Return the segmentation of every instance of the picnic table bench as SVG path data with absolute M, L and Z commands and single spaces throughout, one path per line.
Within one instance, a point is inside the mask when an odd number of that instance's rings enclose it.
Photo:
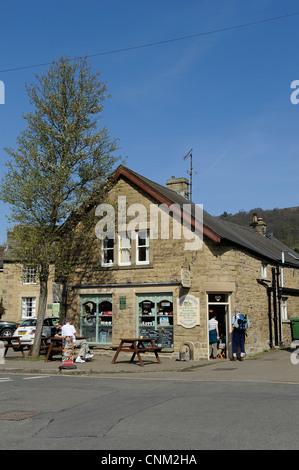
M 25 347 L 29 346 L 25 344 L 22 344 L 20 338 L 17 336 L 0 336 L 0 341 L 6 341 L 5 348 L 4 357 L 5 357 L 9 348 L 13 348 L 14 351 L 21 351 L 23 357 L 25 357 L 24 348 Z
M 128 352 L 133 353 L 129 362 L 133 362 L 136 355 L 138 359 L 141 366 L 144 366 L 140 353 L 150 352 L 154 353 L 158 363 L 161 364 L 160 359 L 158 353 L 162 351 L 162 347 L 156 347 L 154 343 L 154 338 L 121 338 L 119 346 L 116 348 L 116 352 L 113 358 L 112 363 L 114 364 L 120 352 Z M 145 346 L 145 343 L 150 343 L 150 346 Z
M 48 341 L 47 338 L 42 337 L 41 340 L 40 351 L 47 351 L 49 349 L 50 345 L 47 341 Z M 30 356 L 32 355 L 33 345 L 32 343 L 30 346 L 29 344 L 29 349 L 28 356 Z

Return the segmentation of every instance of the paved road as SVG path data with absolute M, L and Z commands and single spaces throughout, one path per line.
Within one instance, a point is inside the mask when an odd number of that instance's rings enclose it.
M 110 374 L 104 377 L 42 375 L 0 374 L 0 449 L 63 449 L 134 450 L 138 449 L 164 451 L 215 449 L 298 449 L 299 411 L 299 385 L 294 383 L 274 383 L 255 381 L 226 380 L 202 378 L 202 370 L 193 372 L 177 374 L 166 379 L 158 376 L 125 374 L 121 377 Z M 36 412 L 34 416 L 28 417 L 20 412 Z M 204 368 L 207 374 L 225 373 L 209 370 Z M 13 421 L 21 417 L 26 419 Z

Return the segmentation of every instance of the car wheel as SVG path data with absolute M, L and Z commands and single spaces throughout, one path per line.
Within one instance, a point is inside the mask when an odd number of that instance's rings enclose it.
M 1 336 L 5 337 L 9 337 L 13 335 L 13 331 L 11 329 L 7 328 L 3 329 L 1 332 Z

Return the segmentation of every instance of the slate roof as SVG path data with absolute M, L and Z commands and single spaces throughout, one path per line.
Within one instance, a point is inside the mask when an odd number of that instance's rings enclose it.
M 282 263 L 282 252 L 284 252 L 285 264 L 299 269 L 299 254 L 294 251 L 273 236 L 269 237 L 263 235 L 251 228 L 243 227 L 220 218 L 212 216 L 204 210 L 203 215 L 204 234 L 214 234 L 219 237 L 219 242 L 226 241 L 249 251 L 257 255 L 261 258 L 280 264 Z M 153 197 L 158 194 L 171 203 L 178 204 L 182 209 L 184 204 L 190 203 L 191 214 L 195 214 L 195 204 L 190 201 L 178 193 L 151 180 L 137 173 L 130 169 L 121 165 L 116 169 L 114 179 L 123 176 L 149 193 Z M 162 202 L 160 197 L 158 202 Z

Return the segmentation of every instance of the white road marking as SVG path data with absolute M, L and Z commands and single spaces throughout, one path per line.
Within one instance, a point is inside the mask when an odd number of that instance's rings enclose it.
M 50 376 L 41 375 L 41 376 L 25 377 L 23 377 L 23 380 L 27 380 L 38 379 L 45 378 L 49 378 Z

